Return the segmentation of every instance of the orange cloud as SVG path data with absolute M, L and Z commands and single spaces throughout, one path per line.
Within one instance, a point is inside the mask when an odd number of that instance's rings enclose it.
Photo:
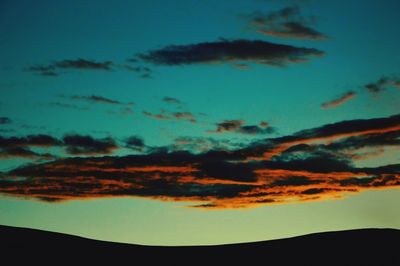
M 352 91 L 348 91 L 350 92 L 347 92 L 338 98 L 324 103 L 321 106 L 321 108 L 326 109 L 336 107 L 343 104 L 356 96 L 356 93 Z
M 109 197 L 137 197 L 167 201 L 184 201 L 202 209 L 247 208 L 270 204 L 284 204 L 342 198 L 348 195 L 368 190 L 395 188 L 400 187 L 400 164 L 387 165 L 376 167 L 357 168 L 351 162 L 358 156 L 349 152 L 363 148 L 384 152 L 383 145 L 400 145 L 397 141 L 400 129 L 400 115 L 386 118 L 344 121 L 298 132 L 292 135 L 269 139 L 262 142 L 251 143 L 247 147 L 229 151 L 213 150 L 196 154 L 181 150 L 174 152 L 159 151 L 153 153 L 137 155 L 93 157 L 75 157 L 59 159 L 44 163 L 25 165 L 4 173 L 0 173 L 0 193 L 13 196 L 37 199 L 50 202 L 81 199 L 91 199 Z M 18 140 L 5 139 L 4 145 Z M 27 143 L 38 143 L 30 139 L 23 139 Z M 323 142 L 328 144 L 319 146 L 314 144 Z M 290 150 L 295 145 L 302 146 Z

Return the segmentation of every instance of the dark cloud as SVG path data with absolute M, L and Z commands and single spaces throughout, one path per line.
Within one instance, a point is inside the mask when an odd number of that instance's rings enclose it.
M 48 135 L 31 135 L 24 137 L 4 137 L 0 136 L 0 158 L 11 158 L 15 157 L 37 159 L 52 159 L 55 157 L 48 153 L 39 153 L 35 152 L 30 149 L 32 147 L 39 147 L 44 148 L 63 145 L 58 139 L 57 139 Z
M 62 96 L 63 98 L 67 98 L 73 100 L 80 100 L 85 101 L 91 103 L 100 103 L 105 104 L 120 105 L 124 105 L 126 104 L 119 101 L 107 98 L 102 96 L 94 95 L 87 96 L 81 95 L 72 95 L 70 96 Z
M 221 133 L 230 132 L 246 134 L 253 135 L 268 134 L 273 133 L 275 132 L 274 128 L 268 126 L 268 123 L 264 121 L 260 123 L 260 126 L 256 125 L 244 125 L 245 120 L 226 120 L 224 121 L 216 124 L 218 128 L 214 131 L 208 131 L 211 133 Z
M 161 109 L 161 112 L 157 114 L 146 111 L 141 112 L 144 113 L 142 114 L 150 118 L 158 120 L 171 120 L 173 119 L 187 121 L 194 123 L 198 122 L 197 121 L 195 115 L 190 112 L 169 112 L 163 109 Z
M 133 114 L 134 112 L 132 108 L 130 107 L 124 107 L 126 108 L 122 108 L 119 113 L 125 115 Z
M 77 155 L 84 154 L 88 155 L 105 154 L 109 154 L 113 152 L 118 147 L 114 140 L 110 138 L 96 139 L 90 136 L 76 135 L 67 135 L 63 137 L 63 143 L 66 148 L 66 151 L 70 154 Z
M 60 139 L 47 135 L 40 134 L 42 135 L 30 135 L 23 137 L 4 137 L 0 136 L 0 148 L 3 152 L 3 154 L 15 154 L 20 153 L 21 155 L 25 154 L 27 158 L 29 154 L 37 156 L 40 156 L 29 149 L 35 147 L 45 148 L 58 147 L 62 147 L 66 149 L 67 153 L 74 155 L 84 154 L 89 155 L 110 154 L 114 150 L 118 148 L 118 146 L 113 139 L 109 138 L 96 139 L 90 136 L 78 135 L 68 135 Z
M 152 78 L 152 71 L 150 68 L 142 66 L 134 66 L 126 64 L 125 64 L 121 66 L 123 69 L 134 72 L 140 74 L 140 76 L 138 77 L 145 78 Z M 129 59 L 128 62 L 130 62 Z
M 167 96 L 162 99 L 162 100 L 167 103 L 169 103 L 179 105 L 184 104 L 178 99 L 173 97 L 169 97 Z
M 172 117 L 174 117 L 179 120 L 186 120 L 191 122 L 194 123 L 196 122 L 196 118 L 195 118 L 194 114 L 193 114 L 189 112 L 175 112 L 171 114 L 174 116 Z
M 99 62 L 91 60 L 79 58 L 77 59 L 67 59 L 59 61 L 54 61 L 47 65 L 37 65 L 31 66 L 26 69 L 28 71 L 37 73 L 41 75 L 48 76 L 57 76 L 60 74 L 60 70 L 70 69 L 81 70 L 96 70 L 111 71 L 113 66 L 114 65 L 112 61 L 107 61 Z
M 227 131 L 229 132 L 238 130 L 244 123 L 244 120 L 225 120 L 225 121 L 218 123 L 217 122 L 217 127 L 216 132 L 219 133 L 225 132 Z
M 10 118 L 6 117 L 0 117 L 0 125 L 11 124 L 12 122 L 12 120 Z
M 356 96 L 356 92 L 352 91 L 348 91 L 339 97 L 329 101 L 322 104 L 321 103 L 321 108 L 325 109 L 337 107 L 337 106 L 341 105 L 350 100 Z
M 25 137 L 4 137 L 0 136 L 0 148 L 26 147 L 47 147 L 58 146 L 62 145 L 62 142 L 56 138 L 53 137 L 48 135 L 40 134 L 38 135 L 29 135 Z
M 183 150 L 169 151 L 169 147 L 156 149 L 149 149 L 146 154 L 122 156 L 78 157 L 59 159 L 45 163 L 38 163 L 19 167 L 0 175 L 0 193 L 51 201 L 108 197 L 132 196 L 171 201 L 198 202 L 198 208 L 236 208 L 257 206 L 269 204 L 298 202 L 342 197 L 349 194 L 374 189 L 394 188 L 400 186 L 400 164 L 387 165 L 376 167 L 355 167 L 351 156 L 343 156 L 342 152 L 370 146 L 382 147 L 393 141 L 397 143 L 400 130 L 400 114 L 392 117 L 343 121 L 297 132 L 291 135 L 258 141 L 230 150 L 218 150 L 214 148 L 206 151 L 195 153 Z M 110 138 L 97 140 L 83 136 L 71 136 L 74 141 L 68 141 L 65 136 L 62 145 L 70 145 L 79 151 L 75 153 L 95 153 L 100 150 L 104 154 L 117 147 Z M 127 138 L 126 143 L 134 147 L 144 146 L 144 142 L 138 137 Z M 223 127 L 229 129 L 242 127 L 241 123 L 232 123 Z M 22 138 L 17 143 L 43 143 Z M 192 143 L 197 140 L 182 139 L 183 142 Z M 2 145 L 7 148 L 11 145 Z
M 266 14 L 259 12 L 249 16 L 250 24 L 257 29 L 257 31 L 263 34 L 276 37 L 284 38 L 297 39 L 318 40 L 322 40 L 327 39 L 327 36 L 319 32 L 311 27 L 312 24 L 314 24 L 315 18 L 311 16 L 306 17 L 302 15 L 299 6 L 290 6 L 277 11 L 270 12 Z
M 151 79 L 154 77 L 149 73 L 142 73 L 144 74 L 140 75 L 140 78 L 147 79 Z
M 89 110 L 90 109 L 86 107 L 82 107 L 77 105 L 65 103 L 59 102 L 52 102 L 48 104 L 53 107 L 58 107 L 65 108 L 74 109 L 78 110 L 83 111 Z
M 323 56 L 324 52 L 312 48 L 294 47 L 296 46 L 277 44 L 259 40 L 227 40 L 223 39 L 215 42 L 209 42 L 187 45 L 171 45 L 161 49 L 138 55 L 139 58 L 147 62 L 159 65 L 182 65 L 189 64 L 212 63 L 219 62 L 223 63 L 240 62 L 251 62 L 261 64 L 276 66 L 284 66 L 290 63 L 294 63 L 308 61 L 310 56 Z
M 203 153 L 214 150 L 215 151 L 222 151 L 233 150 L 244 146 L 246 144 L 232 141 L 231 139 L 216 139 L 208 137 L 179 137 L 175 139 L 173 144 L 168 147 L 168 150 L 175 151 L 189 151 L 193 153 Z
M 383 77 L 378 80 L 379 81 L 373 82 L 372 82 L 364 86 L 367 91 L 373 94 L 379 94 L 387 90 L 387 88 L 394 87 L 400 88 L 400 79 L 396 77 Z
M 42 159 L 47 160 L 56 159 L 54 158 L 56 157 L 49 153 L 38 153 L 24 147 L 13 147 L 9 148 L 0 148 L 0 158 L 4 159 L 5 158 L 21 158 L 38 159 Z
M 389 116 L 391 117 L 379 118 L 351 120 L 334 123 L 311 129 L 301 131 L 289 136 L 279 137 L 274 139 L 270 139 L 264 143 L 259 145 L 268 151 L 262 151 L 262 149 L 249 149 L 248 152 L 253 152 L 253 156 L 260 156 L 265 159 L 270 158 L 283 152 L 289 148 L 301 144 L 306 144 L 318 141 L 331 141 L 344 138 L 357 137 L 373 134 L 383 134 L 391 132 L 395 132 L 400 130 L 400 115 Z
M 37 73 L 44 76 L 59 76 L 63 70 L 96 70 L 105 71 L 126 70 L 134 72 L 140 74 L 140 77 L 145 78 L 151 78 L 152 70 L 145 66 L 141 66 L 126 64 L 120 64 L 110 61 L 98 61 L 79 58 L 77 59 L 67 59 L 58 61 L 54 61 L 46 65 L 37 64 L 24 69 L 26 71 Z M 132 58 L 131 60 L 127 60 L 128 63 L 137 63 L 137 60 L 134 62 Z
M 144 142 L 143 138 L 136 136 L 132 136 L 125 139 L 124 142 L 127 148 L 128 148 L 139 151 L 143 151 L 146 147 L 145 143 Z
M 275 129 L 271 127 L 263 128 L 259 126 L 255 125 L 248 125 L 246 126 L 241 126 L 236 132 L 244 134 L 254 135 L 269 134 L 270 134 L 275 132 Z
M 146 111 L 143 111 L 142 114 L 150 118 L 158 120 L 169 120 L 172 118 L 168 116 L 160 113 L 161 114 L 154 114 L 150 112 Z
M 59 73 L 57 73 L 57 70 L 55 66 L 51 65 L 46 65 L 48 66 L 42 65 L 34 65 L 36 66 L 31 66 L 26 69 L 28 71 L 32 72 L 45 76 L 54 77 L 59 76 Z
M 66 69 L 73 69 L 94 70 L 103 70 L 110 71 L 113 64 L 111 61 L 97 62 L 96 61 L 79 58 L 78 59 L 72 60 L 67 60 L 69 59 L 55 62 L 51 65 L 57 68 Z
M 400 146 L 400 130 L 383 133 L 371 134 L 350 137 L 330 143 L 326 144 L 311 145 L 301 144 L 291 147 L 282 154 L 297 154 L 301 155 L 305 153 L 328 152 L 337 154 L 343 158 L 347 158 L 353 160 L 359 160 L 384 155 L 385 151 L 383 148 L 393 146 Z
M 205 204 L 221 208 L 235 208 L 256 206 L 274 203 L 285 203 L 312 200 L 307 196 L 316 194 L 326 198 L 336 198 L 350 192 L 356 192 L 368 189 L 396 187 L 400 185 L 400 177 L 395 172 L 400 170 L 400 165 L 392 165 L 390 169 L 371 168 L 367 169 L 358 169 L 348 166 L 344 171 L 334 165 L 328 165 L 330 171 L 323 172 L 304 170 L 292 170 L 287 168 L 296 168 L 301 166 L 292 167 L 289 161 L 284 164 L 279 162 L 259 163 L 252 161 L 241 163 L 229 162 L 229 153 L 222 153 L 216 154 L 208 153 L 196 155 L 183 152 L 175 153 L 161 153 L 145 155 L 134 155 L 119 157 L 75 158 L 57 160 L 53 162 L 17 168 L 3 175 L 7 177 L 24 177 L 24 179 L 12 178 L 0 178 L 0 192 L 8 194 L 54 201 L 103 197 L 113 197 L 130 196 L 152 198 L 163 200 L 196 201 L 200 203 L 199 207 Z M 314 162 L 303 162 L 311 167 Z
M 128 70 L 131 71 L 139 73 L 150 73 L 151 71 L 151 69 L 147 67 L 139 66 L 124 65 L 123 67 Z

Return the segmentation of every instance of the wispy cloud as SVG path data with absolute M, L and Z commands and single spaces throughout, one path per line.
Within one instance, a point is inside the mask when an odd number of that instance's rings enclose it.
M 12 122 L 12 120 L 10 118 L 6 117 L 0 117 L 0 125 L 11 124 Z
M 188 151 L 194 153 L 205 153 L 211 151 L 225 151 L 234 150 L 247 145 L 241 142 L 236 142 L 231 139 L 216 139 L 209 137 L 185 137 L 179 137 L 174 140 L 173 144 L 167 147 L 169 151 Z
M 143 111 L 142 114 L 147 117 L 158 120 L 169 120 L 172 119 L 168 116 L 161 113 L 157 114 L 152 113 L 147 111 Z
M 87 96 L 81 95 L 73 95 L 69 96 L 62 96 L 60 97 L 67 98 L 73 100 L 78 100 L 85 101 L 91 103 L 100 103 L 104 104 L 121 105 L 125 105 L 122 102 L 108 98 L 102 96 L 94 95 Z
M 138 57 L 146 62 L 158 65 L 168 65 L 166 66 L 193 64 L 210 63 L 220 62 L 223 63 L 247 62 L 273 66 L 284 66 L 288 64 L 308 61 L 310 56 L 323 56 L 324 52 L 316 49 L 299 47 L 288 45 L 279 44 L 258 40 L 227 40 L 223 39 L 218 41 L 184 45 L 173 45 L 167 46 L 161 49 L 152 51 L 138 55 Z
M 315 17 L 311 16 L 306 17 L 302 15 L 298 5 L 286 7 L 280 10 L 271 12 L 264 14 L 259 11 L 248 17 L 251 26 L 256 28 L 259 33 L 275 37 L 295 39 L 320 40 L 326 40 L 327 36 L 312 28 L 312 25 L 315 24 Z
M 337 107 L 337 106 L 341 105 L 350 100 L 356 96 L 356 92 L 352 91 L 348 91 L 339 97 L 329 101 L 322 104 L 321 103 L 321 108 L 325 109 Z
M 121 67 L 126 70 L 134 72 L 140 74 L 140 77 L 143 78 L 152 78 L 152 74 L 153 72 L 150 68 L 142 66 L 132 65 L 126 64 L 122 64 Z M 127 61 L 130 62 L 130 60 Z
M 41 75 L 48 76 L 57 76 L 60 74 L 60 70 L 70 69 L 81 70 L 96 70 L 111 71 L 113 66 L 113 61 L 105 61 L 101 62 L 85 59 L 79 58 L 77 59 L 67 59 L 59 61 L 55 61 L 49 64 L 45 65 L 35 65 L 29 67 L 25 70 L 37 73 Z
M 166 121 L 175 120 L 190 121 L 188 122 L 196 123 L 197 121 L 195 115 L 192 113 L 187 111 L 179 112 L 169 112 L 163 109 L 162 108 L 160 113 L 152 113 L 147 111 L 143 111 L 142 114 L 147 117 L 158 120 L 162 120 Z
M 391 76 L 393 77 L 383 77 L 378 80 L 379 81 L 369 83 L 364 86 L 367 91 L 373 94 L 377 95 L 387 90 L 387 88 L 394 87 L 400 88 L 400 78 L 395 77 Z
M 53 107 L 55 107 L 66 108 L 79 110 L 82 111 L 84 111 L 88 110 L 90 109 L 86 107 L 82 107 L 77 105 L 65 103 L 59 102 L 52 102 L 48 104 Z
M 23 70 L 35 73 L 44 76 L 56 77 L 62 74 L 67 70 L 88 71 L 86 70 L 97 71 L 106 71 L 108 72 L 120 70 L 125 70 L 137 73 L 143 78 L 152 78 L 152 70 L 149 68 L 144 66 L 132 65 L 133 61 L 127 60 L 128 63 L 117 63 L 109 60 L 105 61 L 98 61 L 86 59 L 78 58 L 76 59 L 68 59 L 56 61 L 51 62 L 47 64 L 39 64 L 33 65 L 23 69 Z
M 191 122 L 194 123 L 196 122 L 196 118 L 195 117 L 192 113 L 188 112 L 173 112 L 172 114 L 176 119 L 181 120 L 186 120 Z
M 122 106 L 122 109 L 120 113 L 131 113 L 133 112 L 132 107 L 135 104 L 132 102 L 122 102 L 118 100 L 113 99 L 102 96 L 96 95 L 59 95 L 60 98 L 76 101 L 79 101 L 94 104 L 102 104 L 109 105 Z M 56 102 L 51 104 L 54 106 L 69 108 L 76 108 L 74 109 L 81 108 L 81 107 L 67 103 L 61 103 Z
M 94 70 L 103 70 L 110 71 L 113 63 L 110 61 L 97 62 L 97 61 L 78 58 L 79 59 L 71 60 L 67 60 L 69 59 L 55 62 L 51 65 L 57 68 L 66 69 L 73 69 Z
M 167 103 L 178 105 L 182 105 L 183 104 L 179 99 L 172 97 L 164 96 L 166 97 L 163 97 L 162 101 L 166 102 Z
M 237 119 L 238 120 L 226 120 L 222 122 L 217 123 L 216 126 L 217 126 L 216 130 L 212 131 L 207 131 L 210 133 L 221 133 L 230 132 L 246 134 L 253 135 L 265 134 L 269 134 L 275 132 L 274 128 L 270 127 L 268 123 L 264 121 L 259 123 L 261 124 L 259 125 L 244 125 L 245 121 Z

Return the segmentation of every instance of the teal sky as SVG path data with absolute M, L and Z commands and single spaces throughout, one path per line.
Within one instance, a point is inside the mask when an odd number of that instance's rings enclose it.
M 400 3 L 396 0 L 305 1 L 255 0 L 213 1 L 209 0 L 89 1 L 44 1 L 0 1 L 0 172 L 0 189 L 0 223 L 76 234 L 99 239 L 133 243 L 172 245 L 212 244 L 272 239 L 314 232 L 367 227 L 385 227 L 400 228 L 400 211 L 395 207 L 400 198 L 399 142 L 400 55 L 397 51 L 400 44 L 400 35 L 395 27 L 400 23 L 398 13 Z M 368 125 L 351 132 L 350 137 L 362 137 L 363 145 L 342 150 L 335 155 L 335 159 L 351 158 L 351 169 L 343 172 L 364 173 L 366 178 L 393 178 L 381 187 L 361 185 L 355 188 L 360 194 L 345 190 L 345 199 L 322 199 L 294 203 L 280 202 L 249 208 L 214 210 L 187 208 L 191 194 L 182 197 L 160 194 L 125 194 L 114 197 L 98 195 L 88 201 L 79 197 L 55 203 L 39 201 L 45 197 L 61 196 L 54 191 L 35 194 L 7 191 L 10 182 L 20 182 L 19 178 L 43 178 L 44 172 L 29 175 L 11 172 L 28 164 L 40 167 L 66 157 L 83 158 L 110 156 L 114 158 L 134 154 L 149 155 L 162 147 L 170 152 L 184 150 L 197 154 L 211 150 L 238 150 L 269 139 L 275 145 L 285 145 L 284 136 L 301 136 L 297 132 L 308 129 L 320 132 L 328 143 L 342 140 L 339 135 L 351 127 L 327 137 L 321 128 L 325 125 L 361 119 Z M 291 47 L 296 50 L 293 54 L 277 54 L 280 66 L 259 62 L 252 52 L 240 47 L 248 60 L 238 54 L 206 49 L 204 43 L 215 43 L 230 46 L 236 45 L 235 40 L 259 41 Z M 87 152 L 91 147 L 66 144 L 65 135 L 85 135 L 97 140 L 112 139 L 116 147 L 104 152 Z M 10 144 L 12 139 L 37 134 L 50 136 L 64 143 L 53 145 Z M 304 36 L 294 35 L 279 36 L 286 22 L 294 22 L 321 34 Z M 170 44 L 186 55 L 185 60 L 175 64 L 170 57 L 156 57 L 153 52 L 164 52 Z M 11 154 L 10 149 L 17 147 L 38 153 L 52 153 L 52 158 Z M 145 142 L 134 149 L 129 148 L 126 139 L 134 135 Z M 184 137 L 204 141 L 193 148 L 179 143 Z M 389 133 L 394 135 L 377 144 L 371 139 Z M 282 61 L 293 55 L 309 60 L 305 62 Z M 78 58 L 94 63 L 88 67 L 77 64 Z M 300 49 L 314 49 L 322 53 L 317 56 L 308 50 L 303 56 Z M 395 169 L 382 173 L 376 169 L 388 165 Z M 252 126 L 258 133 L 246 133 L 244 126 Z M 304 137 L 299 143 L 318 145 Z M 197 50 L 202 60 L 196 61 L 191 58 Z M 210 54 L 216 52 L 214 60 L 203 59 Z M 160 120 L 145 114 L 167 116 Z M 291 8 L 293 13 L 284 15 L 284 8 Z M 350 152 L 366 155 L 356 159 Z M 267 18 L 258 24 L 254 21 L 260 17 Z M 322 173 L 338 172 L 323 168 Z M 68 60 L 76 65 L 65 67 Z M 219 202 L 222 196 L 217 194 L 215 201 Z M 375 118 L 383 119 L 383 127 Z M 270 34 L 260 34 L 268 28 Z M 231 127 L 225 124 L 236 120 Z M 81 150 L 72 153 L 68 148 Z M 349 92 L 351 97 L 343 98 Z

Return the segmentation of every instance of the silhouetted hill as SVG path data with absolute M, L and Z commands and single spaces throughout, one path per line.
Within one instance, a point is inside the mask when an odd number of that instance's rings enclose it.
M 18 265 L 23 262 L 59 265 L 65 263 L 75 263 L 79 265 L 83 262 L 98 263 L 107 262 L 113 265 L 127 264 L 136 265 L 154 265 L 158 263 L 169 265 L 189 265 L 208 264 L 213 265 L 239 263 L 246 265 L 400 265 L 399 247 L 400 243 L 400 230 L 392 229 L 364 229 L 313 234 L 278 240 L 248 243 L 211 246 L 172 247 L 144 246 L 117 243 L 93 240 L 75 236 L 38 230 L 5 226 L 0 226 L 0 256 L 2 261 L 11 261 L 6 265 Z

